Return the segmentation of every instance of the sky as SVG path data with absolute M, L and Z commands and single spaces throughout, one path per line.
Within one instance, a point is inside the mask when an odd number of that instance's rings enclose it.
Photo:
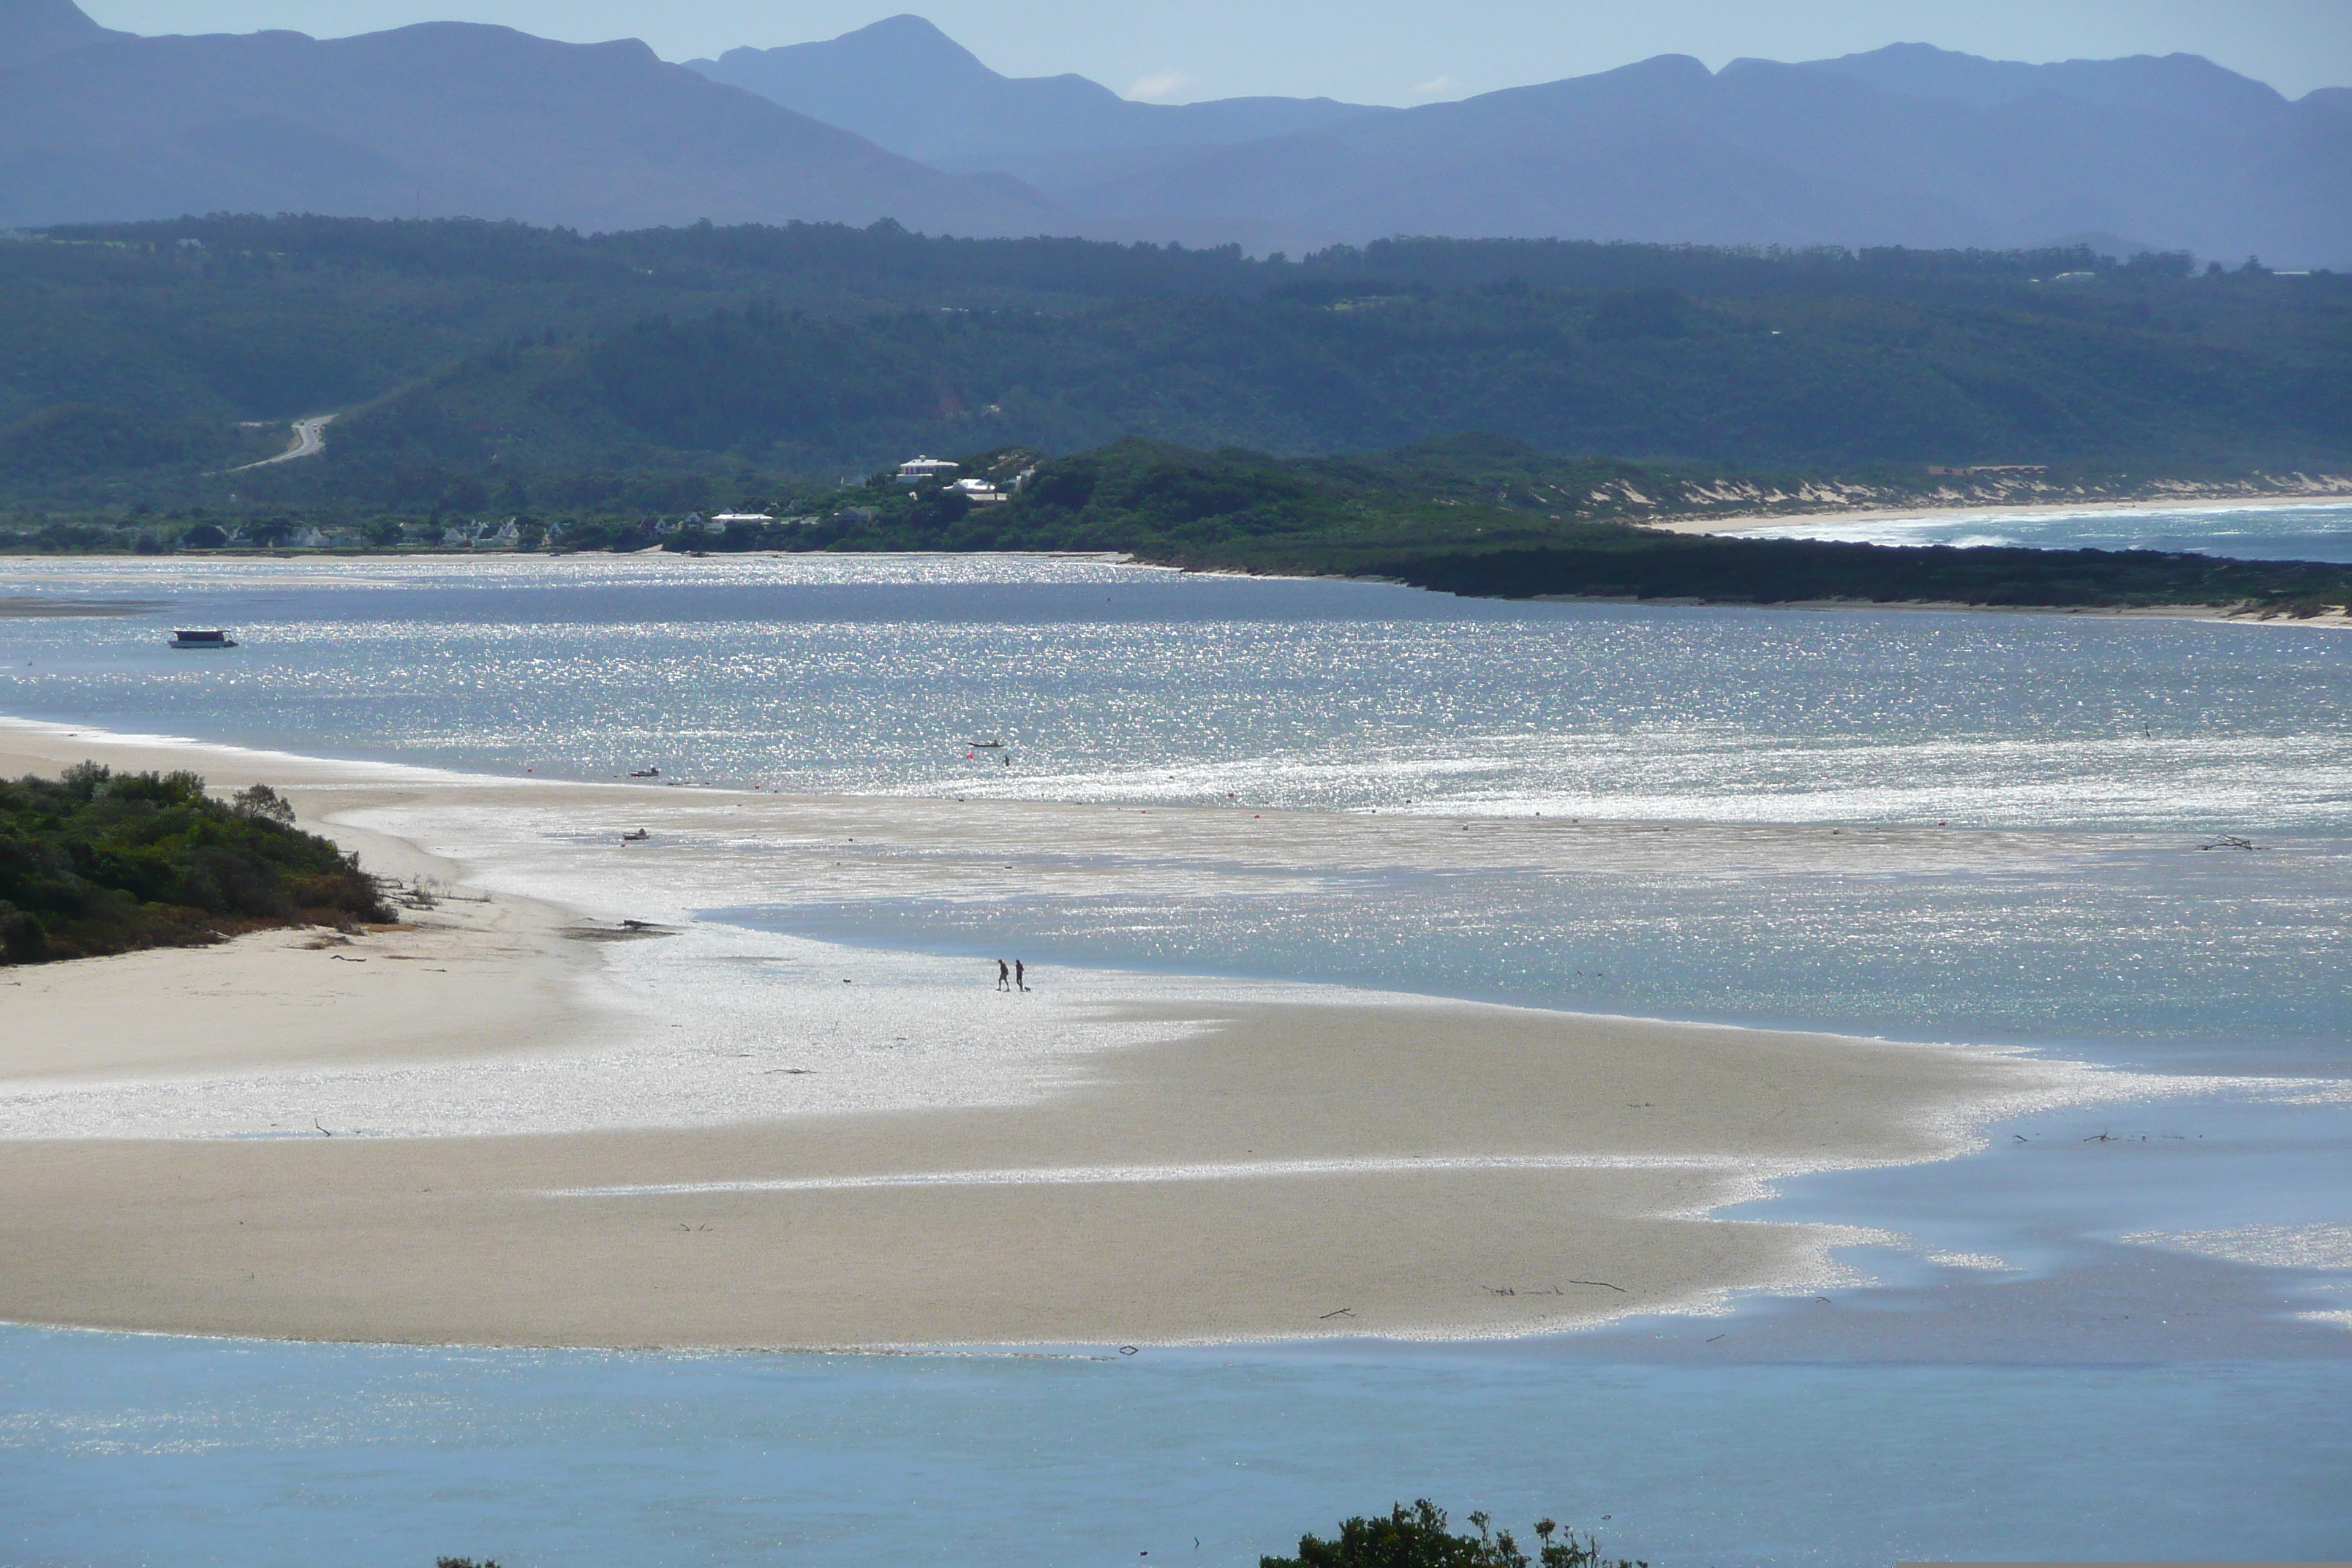
M 84 9 L 104 25 L 143 34 L 289 29 L 332 37 L 434 19 L 498 23 L 571 42 L 638 37 L 669 60 L 830 37 L 912 6 L 996 69 L 1015 77 L 1076 72 L 1132 96 L 1175 102 L 1240 95 L 1327 96 L 1358 103 L 1411 104 L 1590 73 L 1664 53 L 1693 54 L 1715 68 L 1742 55 L 1788 60 L 1818 58 L 1906 41 L 2031 62 L 2181 51 L 2200 54 L 2294 96 L 2319 86 L 2352 86 L 2352 0 L 82 0 Z

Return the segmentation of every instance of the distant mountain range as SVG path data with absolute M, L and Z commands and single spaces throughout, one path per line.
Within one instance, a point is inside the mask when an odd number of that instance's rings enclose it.
M 0 227 L 231 211 L 372 216 L 473 216 L 602 230 L 686 224 L 832 220 L 864 225 L 887 216 L 917 229 L 983 235 L 1067 230 L 1070 219 L 1016 183 L 944 173 L 656 58 L 642 42 L 563 45 L 500 27 L 442 22 L 327 42 L 289 32 L 141 38 L 100 28 L 67 0 L 0 0 Z
M 1000 75 L 923 18 L 902 14 L 830 40 L 767 49 L 740 48 L 687 65 L 718 81 L 743 88 L 819 120 L 855 131 L 881 146 L 950 171 L 1004 173 L 1032 184 L 1080 191 L 1181 159 L 1190 152 L 1319 129 L 1360 116 L 1393 114 L 1396 110 L 1320 99 L 1242 98 L 1174 106 L 1134 101 L 1079 75 L 1015 79 Z
M 2321 89 L 2296 101 L 2194 56 L 2019 65 L 1910 45 L 1802 65 L 1742 59 L 1713 74 L 1689 57 L 1664 56 L 1609 72 L 1403 110 L 1313 100 L 1240 99 L 1176 106 L 1131 102 L 1081 77 L 1004 78 L 918 16 L 898 16 L 830 40 L 668 66 L 637 42 L 567 46 L 495 27 L 441 23 L 325 43 L 290 33 L 142 39 L 100 28 L 68 0 L 0 0 L 0 226 L 279 209 L 366 216 L 464 214 L 598 229 L 691 222 L 896 219 L 912 229 L 973 235 L 1059 233 L 1299 250 L 1407 233 L 1798 246 L 2030 247 L 2081 238 L 2289 267 L 2352 266 L 2352 89 Z
M 2352 263 L 2352 89 L 2326 89 L 2292 103 L 2270 88 L 2190 55 L 2037 65 L 1994 61 L 1913 44 L 1798 66 L 1743 58 L 1715 74 L 1689 57 L 1664 56 L 1609 72 L 1402 110 L 1302 100 L 1244 99 L 1174 107 L 1127 102 L 1083 78 L 1006 79 L 918 17 L 901 16 L 826 42 L 730 53 L 689 66 L 944 168 L 1001 171 L 1033 184 L 1096 234 L 1298 249 L 1402 234 L 1576 237 L 1695 243 L 2013 247 L 2080 238 L 2301 266 Z
M 1321 99 L 1243 98 L 1174 106 L 1134 101 L 1079 75 L 1013 79 L 996 73 L 925 19 L 903 14 L 830 40 L 766 49 L 740 48 L 686 64 L 711 79 L 751 90 L 818 120 L 855 131 L 884 148 L 945 168 L 983 168 L 1015 173 L 1042 160 L 1226 144 L 1314 130 L 1352 118 L 1396 111 Z
M 2295 102 L 2193 56 L 2029 67 L 1898 45 L 1839 60 L 1797 65 L 1743 60 L 1715 74 L 1691 58 L 1669 55 L 1597 75 L 1479 96 L 1193 153 L 1148 172 L 1045 193 L 1099 227 L 1147 236 L 1310 246 L 1414 233 L 1744 244 L 2019 247 L 2082 237 L 2234 259 L 2256 253 L 2276 267 L 2352 262 L 2352 118 L 2329 93 Z

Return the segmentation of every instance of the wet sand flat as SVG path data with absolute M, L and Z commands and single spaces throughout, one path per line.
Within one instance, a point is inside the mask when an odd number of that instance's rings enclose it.
M 691 904 L 699 841 L 767 834 L 828 875 L 814 843 L 852 830 L 912 841 L 1055 832 L 1074 847 L 1195 841 L 1203 856 L 1527 858 L 1569 844 L 1580 854 L 1875 857 L 1935 853 L 1936 836 L 1891 844 L 1793 830 L 1647 833 L 1316 816 L 919 800 L 803 800 L 701 791 L 487 781 L 0 725 L 0 770 L 49 770 L 89 756 L 121 766 L 193 766 L 226 786 L 266 777 L 374 867 L 484 890 L 343 948 L 269 933 L 213 949 L 0 972 L 0 1115 L 62 1085 L 100 1110 L 110 1093 L 161 1098 L 159 1136 L 0 1137 L 0 1318 L 24 1321 L 310 1338 L 530 1344 L 814 1347 L 1528 1332 L 1654 1308 L 1704 1309 L 1732 1290 L 1827 1281 L 1836 1228 L 1710 1221 L 1705 1212 L 1792 1170 L 1950 1156 L 1968 1146 L 1970 1120 L 2053 1091 L 2057 1068 L 1996 1053 L 1476 1005 L 1349 990 L 1100 977 L 1019 1016 L 1060 1031 L 984 1095 L 902 1108 L 567 1129 L 561 1110 L 466 1106 L 497 1130 L 467 1136 L 329 1136 L 335 1123 L 227 1137 L 173 1128 L 171 1106 L 236 1074 L 279 1085 L 364 1071 L 400 1084 L 478 1058 L 606 1061 L 648 1027 L 601 980 L 615 947 L 569 934 L 626 911 L 545 892 L 602 886 L 639 905 L 674 880 Z M 893 954 L 860 954 L 861 974 L 902 1029 L 944 1028 L 973 1005 Z M 761 994 L 787 1028 L 800 1009 L 863 1009 L 867 994 L 813 973 Z M 669 860 L 601 861 L 620 822 L 647 826 Z M 874 1074 L 928 1072 L 919 1039 L 906 1052 L 841 1058 Z M 561 845 L 535 827 L 551 811 L 580 830 Z M 436 856 L 436 824 L 467 851 Z

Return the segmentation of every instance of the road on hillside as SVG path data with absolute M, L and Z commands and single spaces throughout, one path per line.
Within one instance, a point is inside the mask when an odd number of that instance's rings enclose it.
M 274 457 L 232 468 L 226 472 L 239 472 L 317 455 L 324 449 L 323 430 L 337 416 L 331 413 L 296 420 L 291 424 L 295 441 L 287 450 Z

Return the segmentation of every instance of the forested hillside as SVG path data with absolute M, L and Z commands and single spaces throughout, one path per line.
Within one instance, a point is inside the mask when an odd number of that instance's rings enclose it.
M 1755 252 L 1523 241 L 1406 240 L 1293 259 L 1073 241 L 929 240 L 889 227 L 689 228 L 599 237 L 485 224 L 221 219 L 81 230 L 0 245 L 0 482 L 21 504 L 68 510 L 302 506 L 356 510 L 677 505 L 837 479 L 920 451 L 1021 445 L 1058 454 L 1131 436 L 1299 456 L 1380 448 L 1471 428 L 1555 452 L 1848 473 L 1881 465 L 2022 463 L 2202 472 L 2352 462 L 2352 278 L 2189 270 L 2179 257 L 2112 263 L 2088 253 Z M 284 440 L 283 420 L 340 410 L 323 457 L 226 477 L 217 472 Z

